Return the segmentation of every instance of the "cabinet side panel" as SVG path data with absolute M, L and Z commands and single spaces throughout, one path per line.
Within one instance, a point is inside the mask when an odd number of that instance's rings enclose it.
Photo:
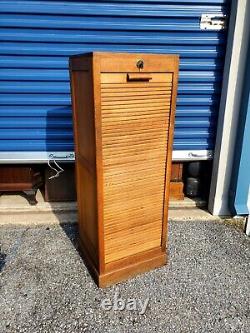
M 97 221 L 97 198 L 96 187 L 95 140 L 94 111 L 92 80 L 92 75 L 91 71 L 75 70 L 71 71 L 71 86 L 73 110 L 74 131 L 76 162 L 76 172 L 77 194 L 80 239 L 92 260 L 98 265 L 98 244 Z

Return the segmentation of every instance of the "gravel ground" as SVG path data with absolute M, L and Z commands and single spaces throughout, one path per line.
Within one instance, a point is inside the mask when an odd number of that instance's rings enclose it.
M 0 332 L 6 333 L 23 332 L 59 332 L 115 332 L 169 332 L 173 333 L 206 332 L 249 332 L 250 322 L 250 240 L 239 229 L 216 222 L 186 221 L 188 222 L 172 222 L 169 227 L 169 262 L 166 266 L 104 290 L 98 289 L 89 275 L 74 245 L 77 232 L 75 225 L 29 228 L 2 227 L 0 231 L 1 252 L 0 257 L 1 282 L 0 287 Z M 117 291 L 125 302 L 129 298 L 144 301 L 149 297 L 149 303 L 144 315 L 136 311 L 123 310 L 125 311 L 104 310 L 101 306 L 101 301 L 105 298 L 112 300 Z

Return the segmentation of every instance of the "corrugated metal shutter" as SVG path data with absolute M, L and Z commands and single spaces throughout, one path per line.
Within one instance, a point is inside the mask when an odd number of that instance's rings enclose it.
M 1 42 L 0 55 L 0 152 L 23 152 L 24 159 L 30 156 L 24 152 L 58 152 L 73 151 L 73 143 L 68 66 L 68 57 L 73 54 L 94 51 L 111 51 L 165 53 L 176 53 L 181 55 L 179 88 L 178 92 L 174 149 L 184 151 L 213 150 L 224 60 L 226 37 L 226 31 L 200 31 L 200 17 L 202 13 L 228 14 L 229 1 L 223 0 L 140 1 L 116 1 L 1 1 L 0 38 Z

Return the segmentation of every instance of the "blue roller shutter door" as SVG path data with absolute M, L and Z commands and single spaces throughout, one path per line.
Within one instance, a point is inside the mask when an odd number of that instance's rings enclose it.
M 229 15 L 229 1 L 222 0 L 198 1 L 138 1 L 134 2 L 130 1 L 100 1 L 96 2 L 78 1 L 1 1 L 0 38 L 1 42 L 0 55 L 0 152 L 23 152 L 23 157 L 27 151 L 42 152 L 56 152 L 73 151 L 73 142 L 68 65 L 68 57 L 73 54 L 94 51 L 140 52 L 180 54 L 180 74 L 177 105 L 174 146 L 174 151 L 214 150 L 216 126 L 226 45 L 226 31 L 200 31 L 200 18 L 202 13 L 225 14 Z

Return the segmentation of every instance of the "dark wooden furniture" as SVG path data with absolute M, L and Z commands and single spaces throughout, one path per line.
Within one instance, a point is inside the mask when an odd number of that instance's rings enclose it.
M 165 264 L 166 260 L 166 240 L 172 146 L 178 70 L 178 56 L 139 54 L 94 53 L 71 57 L 70 62 L 71 86 L 73 110 L 76 159 L 77 192 L 78 202 L 80 246 L 87 264 L 98 285 L 103 287 L 137 274 Z
M 37 203 L 36 199 L 36 195 L 37 189 L 41 186 L 43 181 L 42 176 L 40 171 L 37 167 L 33 166 L 19 165 L 0 165 L 0 192 L 23 192 L 31 205 L 35 205 Z
M 75 165 L 72 163 L 64 163 L 62 166 L 64 170 L 58 177 L 50 179 L 50 177 L 54 175 L 56 172 L 47 166 L 46 165 L 45 172 L 45 201 L 50 202 L 57 202 L 76 201 L 76 195 L 75 172 Z
M 170 200 L 184 200 L 184 192 L 183 173 L 183 163 L 181 163 L 173 162 L 172 165 L 171 171 L 170 190 Z

